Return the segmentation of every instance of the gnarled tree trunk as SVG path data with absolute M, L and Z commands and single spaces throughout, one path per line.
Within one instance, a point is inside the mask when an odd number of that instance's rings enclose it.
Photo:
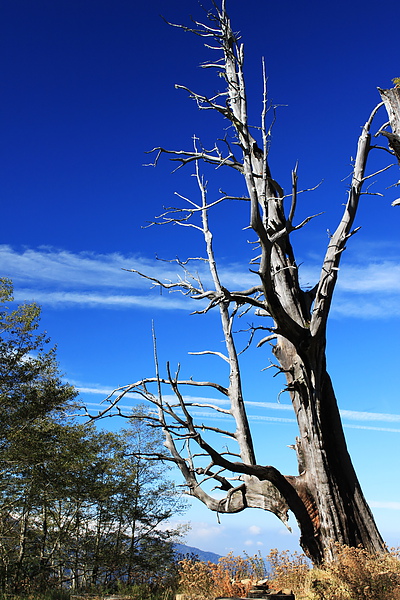
M 293 486 L 303 502 L 312 523 L 312 528 L 308 527 L 307 519 L 297 514 L 301 532 L 301 544 L 305 551 L 317 562 L 323 559 L 328 560 L 334 557 L 335 549 L 332 542 L 354 546 L 361 545 L 373 553 L 382 551 L 384 547 L 383 541 L 376 527 L 373 516 L 361 490 L 346 444 L 336 399 L 330 377 L 326 370 L 324 357 L 325 347 L 312 339 L 309 346 L 299 354 L 291 343 L 285 339 L 280 339 L 274 351 L 280 363 L 287 373 L 287 380 L 297 418 L 299 433 L 295 447 L 298 459 L 299 475 L 290 479 Z

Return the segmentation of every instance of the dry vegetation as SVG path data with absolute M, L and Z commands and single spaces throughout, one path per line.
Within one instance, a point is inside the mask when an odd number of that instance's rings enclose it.
M 273 550 L 263 559 L 260 555 L 239 557 L 230 554 L 222 559 L 216 564 L 188 559 L 181 560 L 179 571 L 179 588 L 184 600 L 209 600 L 219 597 L 246 596 L 251 585 L 262 579 L 267 579 L 269 587 L 274 591 L 285 590 L 293 590 L 297 600 L 400 600 L 400 551 L 396 550 L 377 556 L 372 556 L 361 548 L 352 548 L 343 546 L 338 549 L 338 557 L 335 562 L 320 568 L 312 568 L 305 555 Z

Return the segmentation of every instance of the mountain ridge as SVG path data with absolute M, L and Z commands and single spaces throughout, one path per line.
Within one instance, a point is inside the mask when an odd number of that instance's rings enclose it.
M 185 557 L 190 557 L 188 558 L 196 557 L 200 560 L 205 562 L 209 561 L 210 562 L 217 563 L 221 556 L 215 553 L 208 551 L 204 551 L 194 547 L 188 546 L 184 544 L 179 543 L 175 543 L 173 547 L 176 554 Z

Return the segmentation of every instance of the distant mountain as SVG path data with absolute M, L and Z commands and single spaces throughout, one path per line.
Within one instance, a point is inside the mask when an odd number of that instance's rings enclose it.
M 197 556 L 199 560 L 206 562 L 209 561 L 215 563 L 217 563 L 221 556 L 212 552 L 203 551 L 197 548 L 188 546 L 183 544 L 176 543 L 174 546 L 174 550 L 176 554 L 184 557 Z

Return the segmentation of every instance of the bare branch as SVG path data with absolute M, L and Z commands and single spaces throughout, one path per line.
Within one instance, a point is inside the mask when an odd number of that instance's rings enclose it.
M 276 334 L 272 334 L 270 335 L 265 337 L 258 342 L 257 347 L 260 347 L 266 343 L 277 339 L 277 335 Z
M 178 151 L 172 150 L 168 150 L 161 147 L 157 147 L 148 152 L 157 152 L 155 161 L 146 166 L 156 166 L 162 153 L 172 155 L 171 160 L 180 162 L 180 164 L 175 171 L 179 168 L 194 161 L 201 160 L 207 163 L 216 165 L 217 166 L 226 165 L 242 173 L 243 168 L 241 163 L 236 162 L 233 156 L 222 157 L 219 151 L 216 147 L 209 153 L 205 152 L 194 152 L 179 150 Z M 210 153 L 215 151 L 215 154 Z
M 189 406 L 197 407 L 202 408 L 209 408 L 223 414 L 231 416 L 232 415 L 231 410 L 228 409 L 224 409 L 214 404 L 207 403 L 191 402 L 186 401 L 186 405 Z
M 213 355 L 217 356 L 221 358 L 225 361 L 229 363 L 229 358 L 222 353 L 221 352 L 213 351 L 200 351 L 198 352 L 189 352 L 190 355 L 199 355 L 197 356 L 204 355 Z
M 292 172 L 292 201 L 290 210 L 289 215 L 287 220 L 290 226 L 291 226 L 294 217 L 297 204 L 297 189 L 298 177 L 297 173 L 298 167 L 298 162 L 297 162 Z
M 364 175 L 367 160 L 371 144 L 370 128 L 374 117 L 382 103 L 375 107 L 363 128 L 358 144 L 351 185 L 347 203 L 340 223 L 331 239 L 325 256 L 320 279 L 316 295 L 310 329 L 313 335 L 325 328 L 333 293 L 337 278 L 337 274 L 341 256 L 349 236 L 353 234 L 351 229 L 357 210 L 363 182 L 366 179 Z

